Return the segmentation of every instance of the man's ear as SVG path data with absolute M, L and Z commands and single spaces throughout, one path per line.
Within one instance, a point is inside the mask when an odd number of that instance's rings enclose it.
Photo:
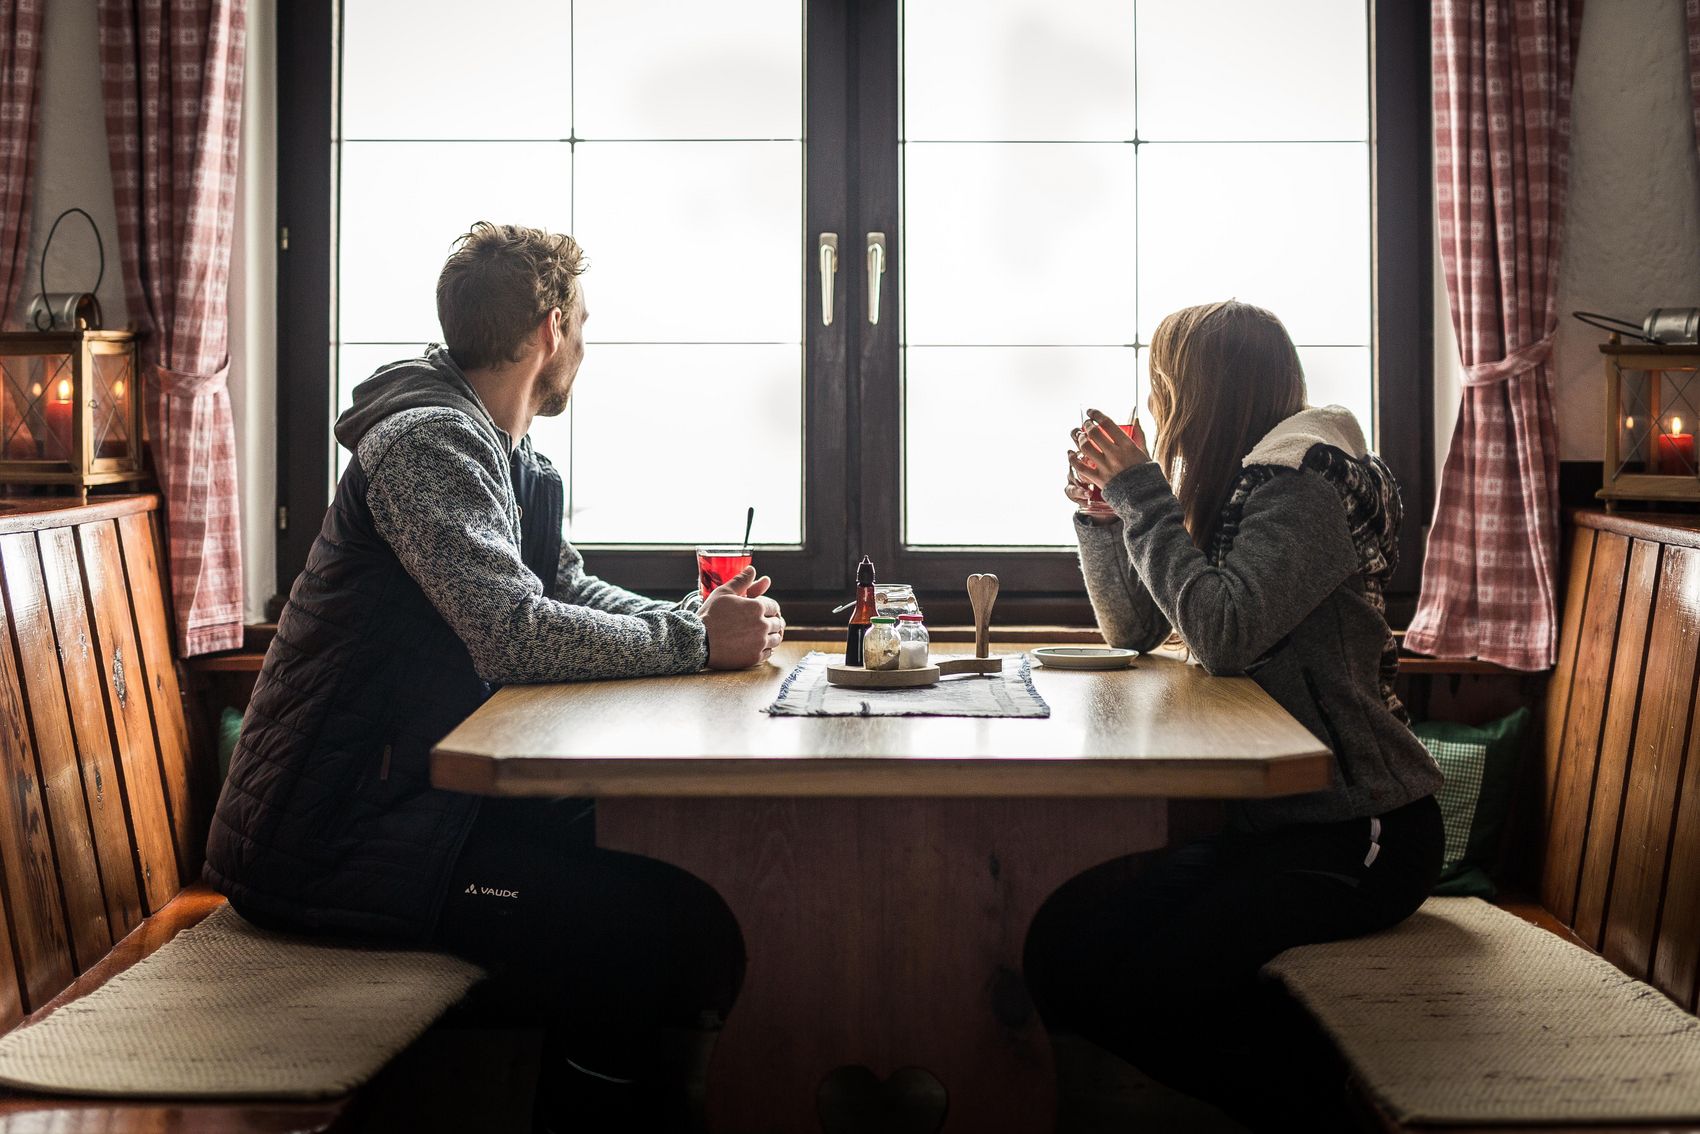
M 538 340 L 543 358 L 548 359 L 562 347 L 565 337 L 564 314 L 559 307 L 549 309 L 540 322 L 538 332 Z

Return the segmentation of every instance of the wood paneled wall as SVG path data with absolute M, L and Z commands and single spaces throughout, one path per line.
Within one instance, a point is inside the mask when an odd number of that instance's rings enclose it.
M 1545 822 L 1541 904 L 1620 968 L 1649 981 L 1692 1012 L 1696 1006 L 1700 943 L 1700 768 L 1696 683 L 1700 653 L 1700 523 L 1684 517 L 1667 520 L 1589 512 L 1578 514 L 1570 551 L 1559 655 L 1547 702 L 1543 798 Z
M 45 1003 L 198 874 L 205 825 L 179 689 L 155 527 L 155 497 L 121 497 L 75 508 L 44 501 L 0 502 L 0 790 L 0 932 L 11 945 L 0 952 L 0 1030 Z

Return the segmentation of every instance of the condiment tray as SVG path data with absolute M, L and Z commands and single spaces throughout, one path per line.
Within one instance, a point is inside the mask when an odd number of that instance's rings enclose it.
M 828 664 L 827 677 L 829 683 L 845 687 L 879 689 L 913 688 L 934 685 L 944 676 L 960 674 L 986 674 L 1002 672 L 1003 657 L 965 657 L 941 657 L 931 664 L 921 668 L 876 670 L 841 664 Z

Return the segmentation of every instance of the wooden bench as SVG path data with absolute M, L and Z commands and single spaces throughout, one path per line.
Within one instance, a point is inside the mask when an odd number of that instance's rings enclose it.
M 1700 642 L 1700 518 L 1577 512 L 1569 545 L 1558 662 L 1546 689 L 1542 757 L 1513 827 L 1534 870 L 1523 881 L 1532 897 L 1503 899 L 1498 904 L 1654 986 L 1687 1012 L 1695 1013 L 1700 992 L 1700 761 L 1696 690 Z M 1383 1130 L 1442 1128 L 1399 1125 L 1356 1083 L 1355 1100 L 1370 1127 Z M 1626 1123 L 1620 1126 L 1563 1126 L 1564 1132 L 1649 1130 L 1649 1126 Z M 1659 1131 L 1700 1131 L 1700 1126 L 1661 1124 Z M 1488 1127 L 1447 1127 L 1448 1134 L 1468 1134 Z
M 224 900 L 198 883 L 204 837 L 216 788 L 210 745 L 191 742 L 180 693 L 160 556 L 155 497 L 130 495 L 74 507 L 64 500 L 0 500 L 0 851 L 0 937 L 0 1031 L 38 1018 L 104 983 L 216 909 Z M 169 1130 L 183 1134 L 274 1134 L 327 1129 L 343 1112 L 346 1104 L 130 1102 L 0 1094 L 0 1132 L 71 1134 Z

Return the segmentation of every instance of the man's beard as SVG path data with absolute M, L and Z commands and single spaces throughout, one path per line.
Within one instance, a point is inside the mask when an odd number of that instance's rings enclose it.
M 557 416 L 564 412 L 568 405 L 572 383 L 571 377 L 563 377 L 568 369 L 564 364 L 541 376 L 545 392 L 537 412 L 537 416 L 548 417 Z

